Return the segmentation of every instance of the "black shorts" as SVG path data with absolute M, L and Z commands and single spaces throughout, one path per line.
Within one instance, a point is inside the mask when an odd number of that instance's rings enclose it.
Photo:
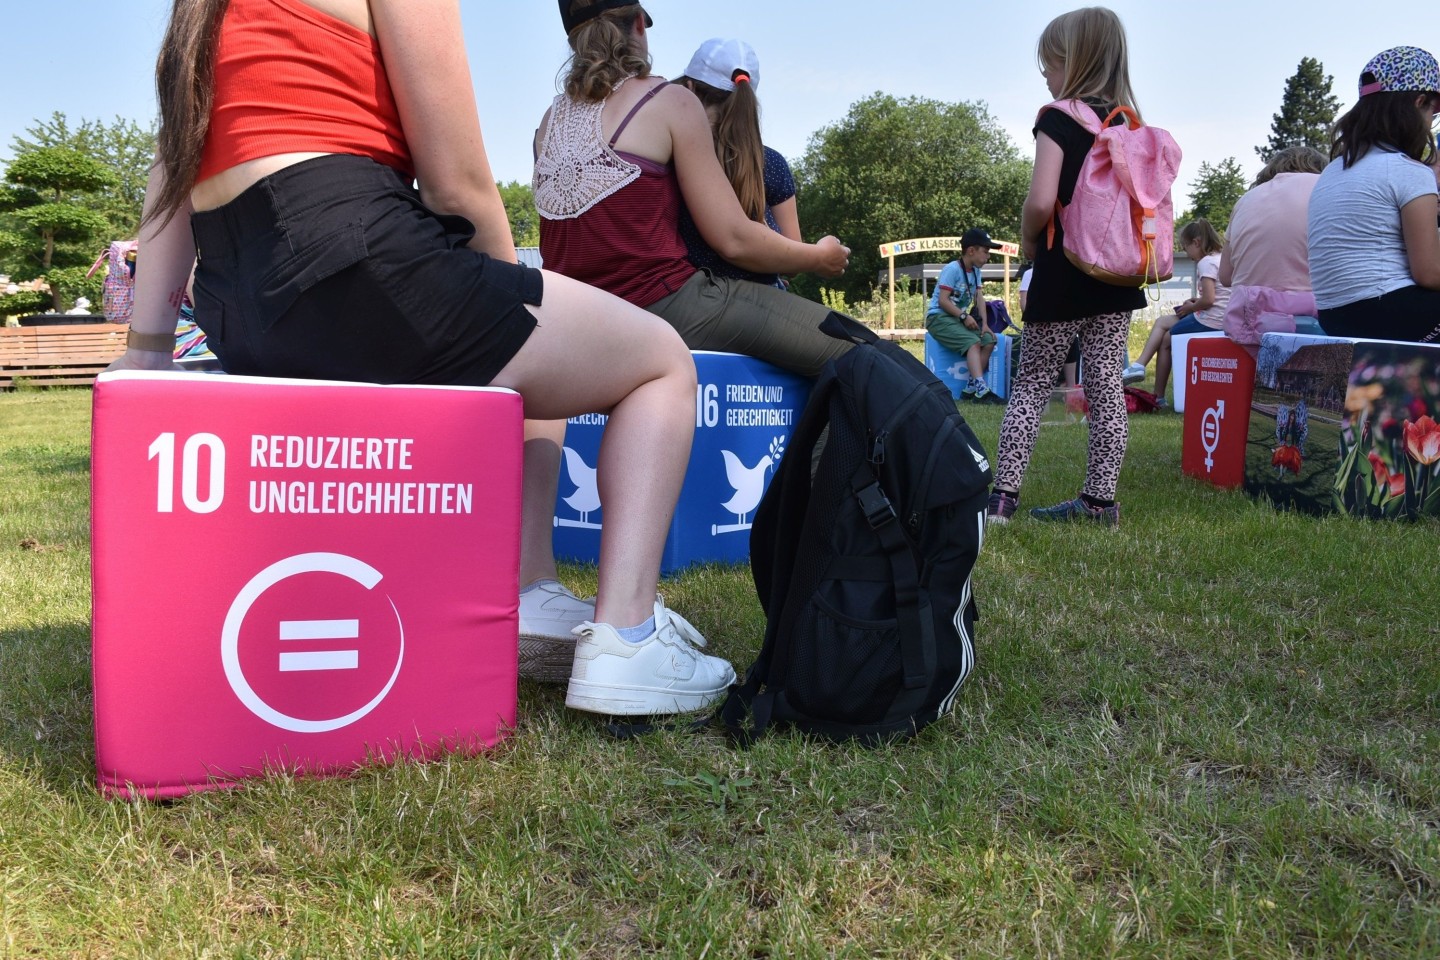
M 514 356 L 537 324 L 525 305 L 540 305 L 544 286 L 541 271 L 491 258 L 465 247 L 475 230 L 464 217 L 439 215 L 422 205 L 418 194 L 400 174 L 365 157 L 332 155 L 301 162 L 262 179 L 225 206 L 191 216 L 197 259 L 194 292 L 196 319 L 226 371 L 235 374 L 398 383 L 487 385 Z

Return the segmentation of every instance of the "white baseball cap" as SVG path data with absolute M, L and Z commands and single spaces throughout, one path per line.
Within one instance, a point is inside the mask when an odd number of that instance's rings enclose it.
M 683 75 L 724 91 L 733 91 L 738 82 L 748 81 L 754 89 L 758 89 L 759 77 L 758 58 L 753 48 L 742 40 L 730 38 L 712 38 L 702 43 L 693 56 Z

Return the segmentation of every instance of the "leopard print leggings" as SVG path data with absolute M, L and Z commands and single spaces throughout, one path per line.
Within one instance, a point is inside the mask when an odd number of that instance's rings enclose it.
M 1074 337 L 1079 334 L 1083 361 L 1083 391 L 1089 406 L 1089 441 L 1087 471 L 1082 493 L 1099 500 L 1114 500 L 1128 439 L 1128 417 L 1123 390 L 1122 375 L 1131 314 L 1125 311 L 1066 321 L 1031 323 L 1024 328 L 1021 356 L 1000 430 L 995 487 L 1019 492 L 1038 434 L 1042 414 L 1051 397 L 1053 386 Z

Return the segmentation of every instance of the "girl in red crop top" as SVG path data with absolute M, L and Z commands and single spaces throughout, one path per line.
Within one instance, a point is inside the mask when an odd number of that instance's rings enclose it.
M 156 71 L 162 119 L 142 224 L 130 345 L 115 369 L 169 369 L 180 298 L 193 267 L 197 319 L 228 372 L 310 378 L 501 386 L 522 394 L 527 418 L 521 569 L 521 673 L 543 680 L 570 680 L 572 661 L 584 663 L 566 696 L 577 709 L 614 714 L 699 710 L 724 694 L 735 676 L 728 662 L 699 651 L 704 639 L 655 597 L 661 554 L 686 465 L 693 428 L 694 365 L 681 339 L 661 320 L 589 285 L 518 265 L 505 212 L 484 151 L 461 30 L 459 0 L 175 0 Z M 610 415 L 599 459 L 597 486 L 605 507 L 598 595 L 591 604 L 558 585 L 549 541 L 564 418 L 593 412 Z

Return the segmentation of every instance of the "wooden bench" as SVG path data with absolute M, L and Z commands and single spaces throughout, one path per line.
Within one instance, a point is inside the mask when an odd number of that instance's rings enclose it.
M 87 386 L 93 384 L 97 375 L 124 352 L 128 324 L 85 324 L 0 328 L 0 389 L 12 389 L 21 382 L 35 386 Z
M 923 328 L 910 328 L 878 329 L 875 332 L 881 340 L 923 340 L 927 330 Z

